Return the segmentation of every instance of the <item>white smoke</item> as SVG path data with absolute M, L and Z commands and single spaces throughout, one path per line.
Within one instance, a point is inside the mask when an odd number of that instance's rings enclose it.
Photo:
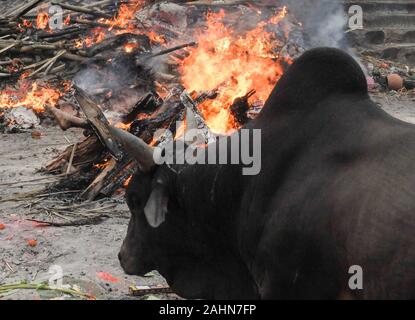
M 290 12 L 294 14 L 303 24 L 305 32 L 308 38 L 307 44 L 310 48 L 323 46 L 332 47 L 343 49 L 347 49 L 347 44 L 345 40 L 345 31 L 348 20 L 344 6 L 340 1 L 326 0 L 284 0 L 284 3 L 288 5 Z

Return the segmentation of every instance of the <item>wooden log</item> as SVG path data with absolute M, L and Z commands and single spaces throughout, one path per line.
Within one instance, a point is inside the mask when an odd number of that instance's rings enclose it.
M 65 69 L 66 65 L 63 63 L 64 64 L 60 64 L 60 65 L 55 67 L 51 69 L 49 73 L 53 74 L 63 71 Z
M 170 287 L 161 285 L 159 286 L 152 286 L 154 287 L 146 286 L 139 286 L 141 287 L 131 286 L 129 288 L 129 294 L 133 296 L 141 296 L 155 294 L 165 294 L 172 293 L 172 291 Z
M 189 94 L 184 90 L 180 96 L 181 101 L 186 108 L 186 123 L 187 129 L 197 129 L 201 131 L 203 135 L 203 138 L 207 144 L 216 141 L 216 136 L 212 133 L 210 129 L 207 125 L 202 115 L 198 109 L 196 104 Z
M 246 0 L 226 0 L 212 1 L 201 0 L 197 1 L 189 1 L 183 4 L 189 5 L 200 6 L 204 6 L 208 7 L 217 6 L 221 7 L 228 6 L 232 6 L 246 4 L 250 4 L 250 1 Z
M 53 65 L 57 60 L 59 57 L 66 53 L 66 50 L 62 50 L 59 52 L 53 57 L 49 59 L 41 66 L 30 74 L 29 77 L 31 77 L 38 73 L 39 72 L 44 69 L 46 69 L 45 73 L 46 75 L 50 68 L 49 67 Z
M 23 40 L 19 41 L 15 41 L 15 43 L 13 43 L 0 50 L 0 54 L 12 48 L 17 46 L 24 41 L 29 39 L 29 37 L 25 37 Z
M 107 38 L 100 42 L 94 45 L 87 49 L 86 54 L 88 57 L 92 57 L 101 52 L 109 49 L 123 45 L 127 38 L 125 34 L 120 34 L 122 35 L 118 35 Z
M 84 8 L 89 8 L 102 7 L 107 6 L 113 4 L 114 1 L 112 0 L 103 0 L 101 1 L 95 2 L 87 4 L 84 5 Z
M 89 14 L 100 17 L 111 19 L 114 17 L 110 15 L 103 12 L 88 8 L 79 6 L 72 5 L 60 2 L 52 1 L 51 3 L 55 5 L 58 5 L 65 9 L 72 10 L 72 11 L 84 13 Z
M 85 19 L 79 18 L 78 17 L 75 21 L 80 24 L 88 25 L 94 27 L 112 28 L 116 30 L 125 30 L 125 28 L 115 25 L 114 27 L 113 25 L 106 23 L 93 21 Z
M 188 43 L 177 46 L 160 51 L 156 53 L 152 53 L 148 55 L 145 55 L 139 58 L 139 62 L 143 63 L 148 60 L 159 56 L 168 54 L 185 48 L 190 47 L 196 46 L 198 44 L 195 42 L 191 42 L 189 43 Z
M 154 112 L 156 108 L 160 106 L 160 99 L 158 96 L 156 97 L 151 93 L 149 93 L 143 98 L 139 100 L 128 114 L 122 117 L 122 119 L 123 123 L 127 124 L 133 122 L 137 117 L 140 113 L 144 113 L 148 114 Z
M 21 53 L 23 53 L 30 52 L 36 50 L 46 50 L 44 51 L 53 50 L 57 50 L 62 48 L 62 46 L 55 45 L 49 44 L 33 44 L 31 45 L 23 46 L 19 49 L 17 50 Z
M 116 47 L 123 45 L 128 41 L 135 41 L 139 47 L 145 50 L 150 49 L 151 45 L 149 39 L 146 35 L 137 35 L 129 33 L 125 33 L 117 35 L 105 39 L 99 43 L 87 49 L 87 56 L 90 57 L 94 56 L 103 51 Z
M 85 32 L 89 29 L 86 27 L 72 26 L 65 29 L 53 32 L 53 33 L 48 32 L 44 32 L 37 35 L 38 38 L 43 39 L 49 39 L 46 41 L 54 40 L 57 38 L 64 36 L 73 34 L 78 35 L 83 32 Z
M 99 140 L 95 135 L 91 135 L 82 141 L 78 143 L 74 156 L 72 165 L 77 169 L 81 169 L 89 167 L 94 163 L 99 163 L 105 156 L 105 149 Z M 69 163 L 69 162 L 73 148 L 73 145 L 69 146 L 61 153 L 47 164 L 46 167 L 47 170 L 52 173 L 62 173 L 61 168 L 63 160 Z
M 158 115 L 154 118 L 140 119 L 133 121 L 130 127 L 130 133 L 131 133 L 139 137 L 144 141 L 149 144 L 152 142 L 154 134 L 158 129 L 167 128 L 175 135 L 175 126 L 171 126 L 172 123 L 183 120 L 184 116 L 184 106 L 181 104 L 177 104 L 175 107 L 169 108 L 164 112 Z
M 91 201 L 95 199 L 99 192 L 103 187 L 107 177 L 117 165 L 117 163 L 115 159 L 110 159 L 106 164 L 105 168 L 104 169 L 94 180 L 81 194 L 80 196 L 82 199 Z
M 136 172 L 137 167 L 135 161 L 130 160 L 125 162 L 128 163 L 124 165 L 119 171 L 115 173 L 113 178 L 111 176 L 112 182 L 107 184 L 104 188 L 101 189 L 99 193 L 104 195 L 108 197 L 112 196 L 116 191 L 124 186 L 126 181 Z
M 115 159 L 123 159 L 123 153 L 120 149 L 117 143 L 113 138 L 109 130 L 109 123 L 102 111 L 94 101 L 80 88 L 74 85 L 75 91 L 75 97 L 89 122 L 90 122 L 92 128 L 97 135 L 101 141 L 108 149 L 111 153 Z
M 12 10 L 13 14 L 12 18 L 15 19 L 16 19 L 24 15 L 39 4 L 42 0 L 33 0 L 31 1 L 30 1 L 26 4 L 22 6 L 16 10 Z
M 80 56 L 76 54 L 65 52 L 62 56 L 62 58 L 69 60 L 78 62 L 83 63 L 87 61 L 88 61 L 88 59 L 84 57 Z
M 241 126 L 247 123 L 249 119 L 248 116 L 248 112 L 250 108 L 249 101 L 248 103 L 249 98 L 255 94 L 255 90 L 251 90 L 251 91 L 246 94 L 246 95 L 242 97 L 236 98 L 230 108 L 231 113 L 240 126 Z

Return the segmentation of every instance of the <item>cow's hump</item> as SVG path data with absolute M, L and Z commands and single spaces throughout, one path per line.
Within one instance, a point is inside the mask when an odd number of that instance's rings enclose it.
M 275 108 L 304 109 L 309 109 L 330 96 L 337 94 L 356 94 L 367 95 L 367 82 L 364 72 L 354 58 L 345 52 L 334 48 L 316 48 L 306 52 L 293 63 L 277 84 L 266 103 L 263 111 L 270 111 Z

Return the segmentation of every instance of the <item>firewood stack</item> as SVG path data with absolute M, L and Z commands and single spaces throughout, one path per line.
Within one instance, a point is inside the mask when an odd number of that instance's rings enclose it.
M 136 169 L 135 163 L 121 151 L 117 157 L 102 132 L 97 134 L 92 116 L 87 114 L 88 106 L 99 106 L 103 112 L 101 119 L 108 118 L 112 125 L 125 129 L 153 146 L 182 133 L 176 131 L 176 122 L 186 120 L 186 112 L 192 110 L 197 127 L 203 131 L 208 143 L 215 137 L 206 123 L 199 106 L 218 97 L 218 89 L 188 91 L 180 78 L 180 67 L 189 54 L 189 49 L 198 46 L 191 31 L 205 26 L 206 18 L 211 11 L 219 12 L 223 7 L 230 12 L 227 24 L 240 31 L 239 14 L 249 10 L 251 15 L 258 15 L 259 11 L 252 6 L 252 1 L 151 1 L 139 0 L 117 1 L 106 0 L 96 1 L 52 1 L 32 0 L 9 7 L 0 18 L 0 77 L 4 80 L 0 85 L 0 125 L 3 114 L 19 105 L 28 107 L 27 90 L 32 90 L 34 96 L 39 96 L 39 88 L 47 88 L 55 93 L 55 97 L 42 100 L 34 110 L 38 117 L 54 119 L 64 131 L 74 126 L 84 128 L 84 138 L 68 147 L 45 166 L 45 172 L 64 175 L 54 189 L 82 188 L 79 198 L 87 200 L 110 196 L 125 186 Z M 235 99 L 229 108 L 236 128 L 244 124 L 258 112 L 262 103 L 249 101 L 258 88 L 252 87 Z M 280 29 L 274 26 L 276 55 L 283 63 L 301 52 L 301 45 L 286 39 L 286 26 Z M 58 5 L 62 10 L 63 27 L 56 29 L 50 29 L 48 10 L 50 5 Z M 169 129 L 173 136 L 154 141 L 154 133 L 161 128 Z M 289 20 L 289 28 L 298 33 L 301 25 L 293 18 Z M 274 7 L 273 13 L 278 12 L 275 6 L 267 1 L 256 1 L 255 6 Z

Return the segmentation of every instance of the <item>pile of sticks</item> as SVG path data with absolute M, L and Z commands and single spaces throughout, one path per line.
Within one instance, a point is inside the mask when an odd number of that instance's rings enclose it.
M 69 67 L 69 63 L 74 62 L 78 64 L 84 62 L 93 57 L 91 51 L 76 47 L 74 41 L 79 39 L 80 36 L 86 34 L 94 26 L 90 24 L 82 24 L 81 21 L 94 21 L 89 19 L 97 16 L 98 8 L 107 9 L 111 12 L 116 8 L 112 5 L 113 1 L 101 1 L 84 7 L 74 6 L 68 6 L 64 3 L 59 3 L 60 6 L 68 9 L 63 16 L 70 16 L 71 20 L 75 22 L 70 25 L 62 25 L 62 29 L 48 30 L 46 25 L 42 28 L 36 27 L 37 11 L 36 7 L 42 4 L 42 0 L 33 0 L 23 5 L 12 8 L 0 19 L 0 53 L 2 57 L 7 53 L 7 59 L 0 61 L 1 75 L 2 78 L 13 77 L 19 77 L 24 73 L 30 78 L 42 77 L 49 74 L 59 74 Z M 83 12 L 88 15 L 88 19 L 80 19 L 80 13 Z M 106 16 L 111 17 L 109 12 Z
M 127 110 L 118 123 L 148 144 L 156 145 L 173 138 L 165 136 L 154 142 L 154 133 L 161 128 L 169 129 L 173 136 L 177 134 L 176 122 L 185 120 L 189 126 L 188 111 L 192 113 L 193 125 L 202 130 L 207 143 L 216 138 L 210 131 L 197 107 L 208 99 L 215 99 L 218 92 L 187 92 L 179 81 L 178 67 L 187 54 L 185 47 L 198 45 L 192 41 L 166 48 L 153 41 L 147 36 L 148 28 L 137 16 L 133 22 L 135 33 L 129 32 L 110 35 L 105 39 L 91 46 L 75 46 L 76 42 L 96 27 L 108 29 L 110 25 L 102 22 L 101 18 L 110 19 L 116 15 L 118 8 L 113 1 L 104 0 L 88 4 L 76 5 L 72 2 L 63 1 L 49 3 L 60 5 L 64 10 L 64 18 L 69 14 L 71 23 L 60 30 L 42 30 L 34 27 L 37 14 L 33 13 L 42 0 L 32 0 L 21 6 L 12 9 L 0 19 L 0 77 L 11 78 L 8 83 L 26 73 L 26 78 L 57 79 L 71 79 L 83 66 L 90 69 L 95 65 L 100 66 L 110 60 L 110 64 L 115 64 L 120 55 L 122 60 L 126 54 L 122 48 L 128 41 L 138 44 L 132 56 L 133 64 L 131 69 L 138 70 L 134 86 L 124 84 L 136 93 L 140 91 L 131 108 L 114 108 Z M 125 94 L 115 93 L 109 88 L 101 87 L 93 88 L 89 87 L 87 93 L 74 85 L 68 97 L 64 101 L 65 105 L 78 112 L 64 112 L 64 107 L 44 106 L 64 131 L 73 127 L 83 128 L 84 138 L 76 143 L 69 146 L 47 164 L 44 170 L 59 176 L 59 182 L 53 186 L 52 191 L 64 190 L 73 189 L 79 190 L 76 195 L 82 200 L 94 201 L 103 197 L 109 197 L 125 186 L 136 169 L 135 162 L 111 143 L 112 139 L 104 130 L 100 130 L 100 122 L 106 119 L 100 108 L 107 112 L 107 106 L 117 104 Z M 247 100 L 256 92 L 250 91 L 244 96 L 236 99 L 230 110 L 239 126 L 249 121 L 248 110 L 253 111 Z M 151 76 L 144 74 L 145 66 L 153 59 L 165 54 L 171 54 L 165 61 L 168 71 L 153 71 Z M 234 1 L 176 1 L 181 3 L 186 2 L 197 8 L 228 5 L 238 5 L 249 1 Z M 159 25 L 164 31 L 163 36 L 168 39 L 167 43 L 173 42 L 178 33 L 163 22 Z M 165 88 L 163 96 L 156 88 Z M 62 214 L 62 212 L 51 210 L 51 214 Z M 150 5 L 157 1 L 147 1 Z
M 99 168 L 96 175 L 89 181 L 87 185 L 79 194 L 80 199 L 91 201 L 98 198 L 109 197 L 125 185 L 136 169 L 136 165 L 134 161 L 114 144 L 114 140 L 104 128 L 100 130 L 102 121 L 106 122 L 105 116 L 101 112 L 96 102 L 78 87 L 75 96 L 86 118 L 76 118 L 55 108 L 50 108 L 58 123 L 63 130 L 73 127 L 84 128 L 85 140 L 68 147 L 54 159 L 46 165 L 46 170 L 51 173 L 66 173 L 71 175 L 71 179 L 77 180 L 85 176 L 85 172 L 90 172 L 95 168 Z M 215 138 L 197 109 L 197 105 L 208 99 L 215 98 L 215 93 L 205 92 L 193 98 L 185 90 L 169 97 L 164 100 L 157 96 L 149 94 L 139 101 L 131 113 L 125 116 L 126 122 L 137 113 L 147 112 L 147 117 L 133 120 L 128 131 L 140 138 L 148 144 L 157 145 L 173 138 L 177 131 L 176 122 L 186 120 L 189 127 L 190 123 L 187 118 L 189 110 L 193 113 L 194 123 L 191 127 L 196 127 L 202 130 L 208 142 Z M 167 129 L 173 136 L 160 137 L 158 141 L 154 141 L 154 133 L 161 128 Z M 66 183 L 67 177 L 63 177 L 62 182 Z
M 34 0 L 11 9 L 4 16 L 0 17 L 0 59 L 7 54 L 6 59 L 0 61 L 0 78 L 19 77 L 26 72 L 25 78 L 35 78 L 47 75 L 60 74 L 66 70 L 74 71 L 74 67 L 82 63 L 88 63 L 100 60 L 106 60 L 115 53 L 113 51 L 110 55 L 102 53 L 106 50 L 120 47 L 128 41 L 138 42 L 137 48 L 141 51 L 149 51 L 149 39 L 142 36 L 148 31 L 145 25 L 134 20 L 130 22 L 129 27 L 133 26 L 134 34 L 130 33 L 119 26 L 97 20 L 101 18 L 111 19 L 116 17 L 118 8 L 117 1 L 105 0 L 83 5 L 73 5 L 63 1 L 51 1 L 48 5 L 59 5 L 64 10 L 61 16 L 65 19 L 69 17 L 68 22 L 57 29 L 51 30 L 48 26 L 40 28 L 36 26 L 37 12 L 43 12 L 37 7 L 42 5 L 43 0 Z M 89 47 L 76 45 L 79 41 L 90 34 L 91 30 L 97 27 L 115 31 L 120 31 L 104 40 Z

